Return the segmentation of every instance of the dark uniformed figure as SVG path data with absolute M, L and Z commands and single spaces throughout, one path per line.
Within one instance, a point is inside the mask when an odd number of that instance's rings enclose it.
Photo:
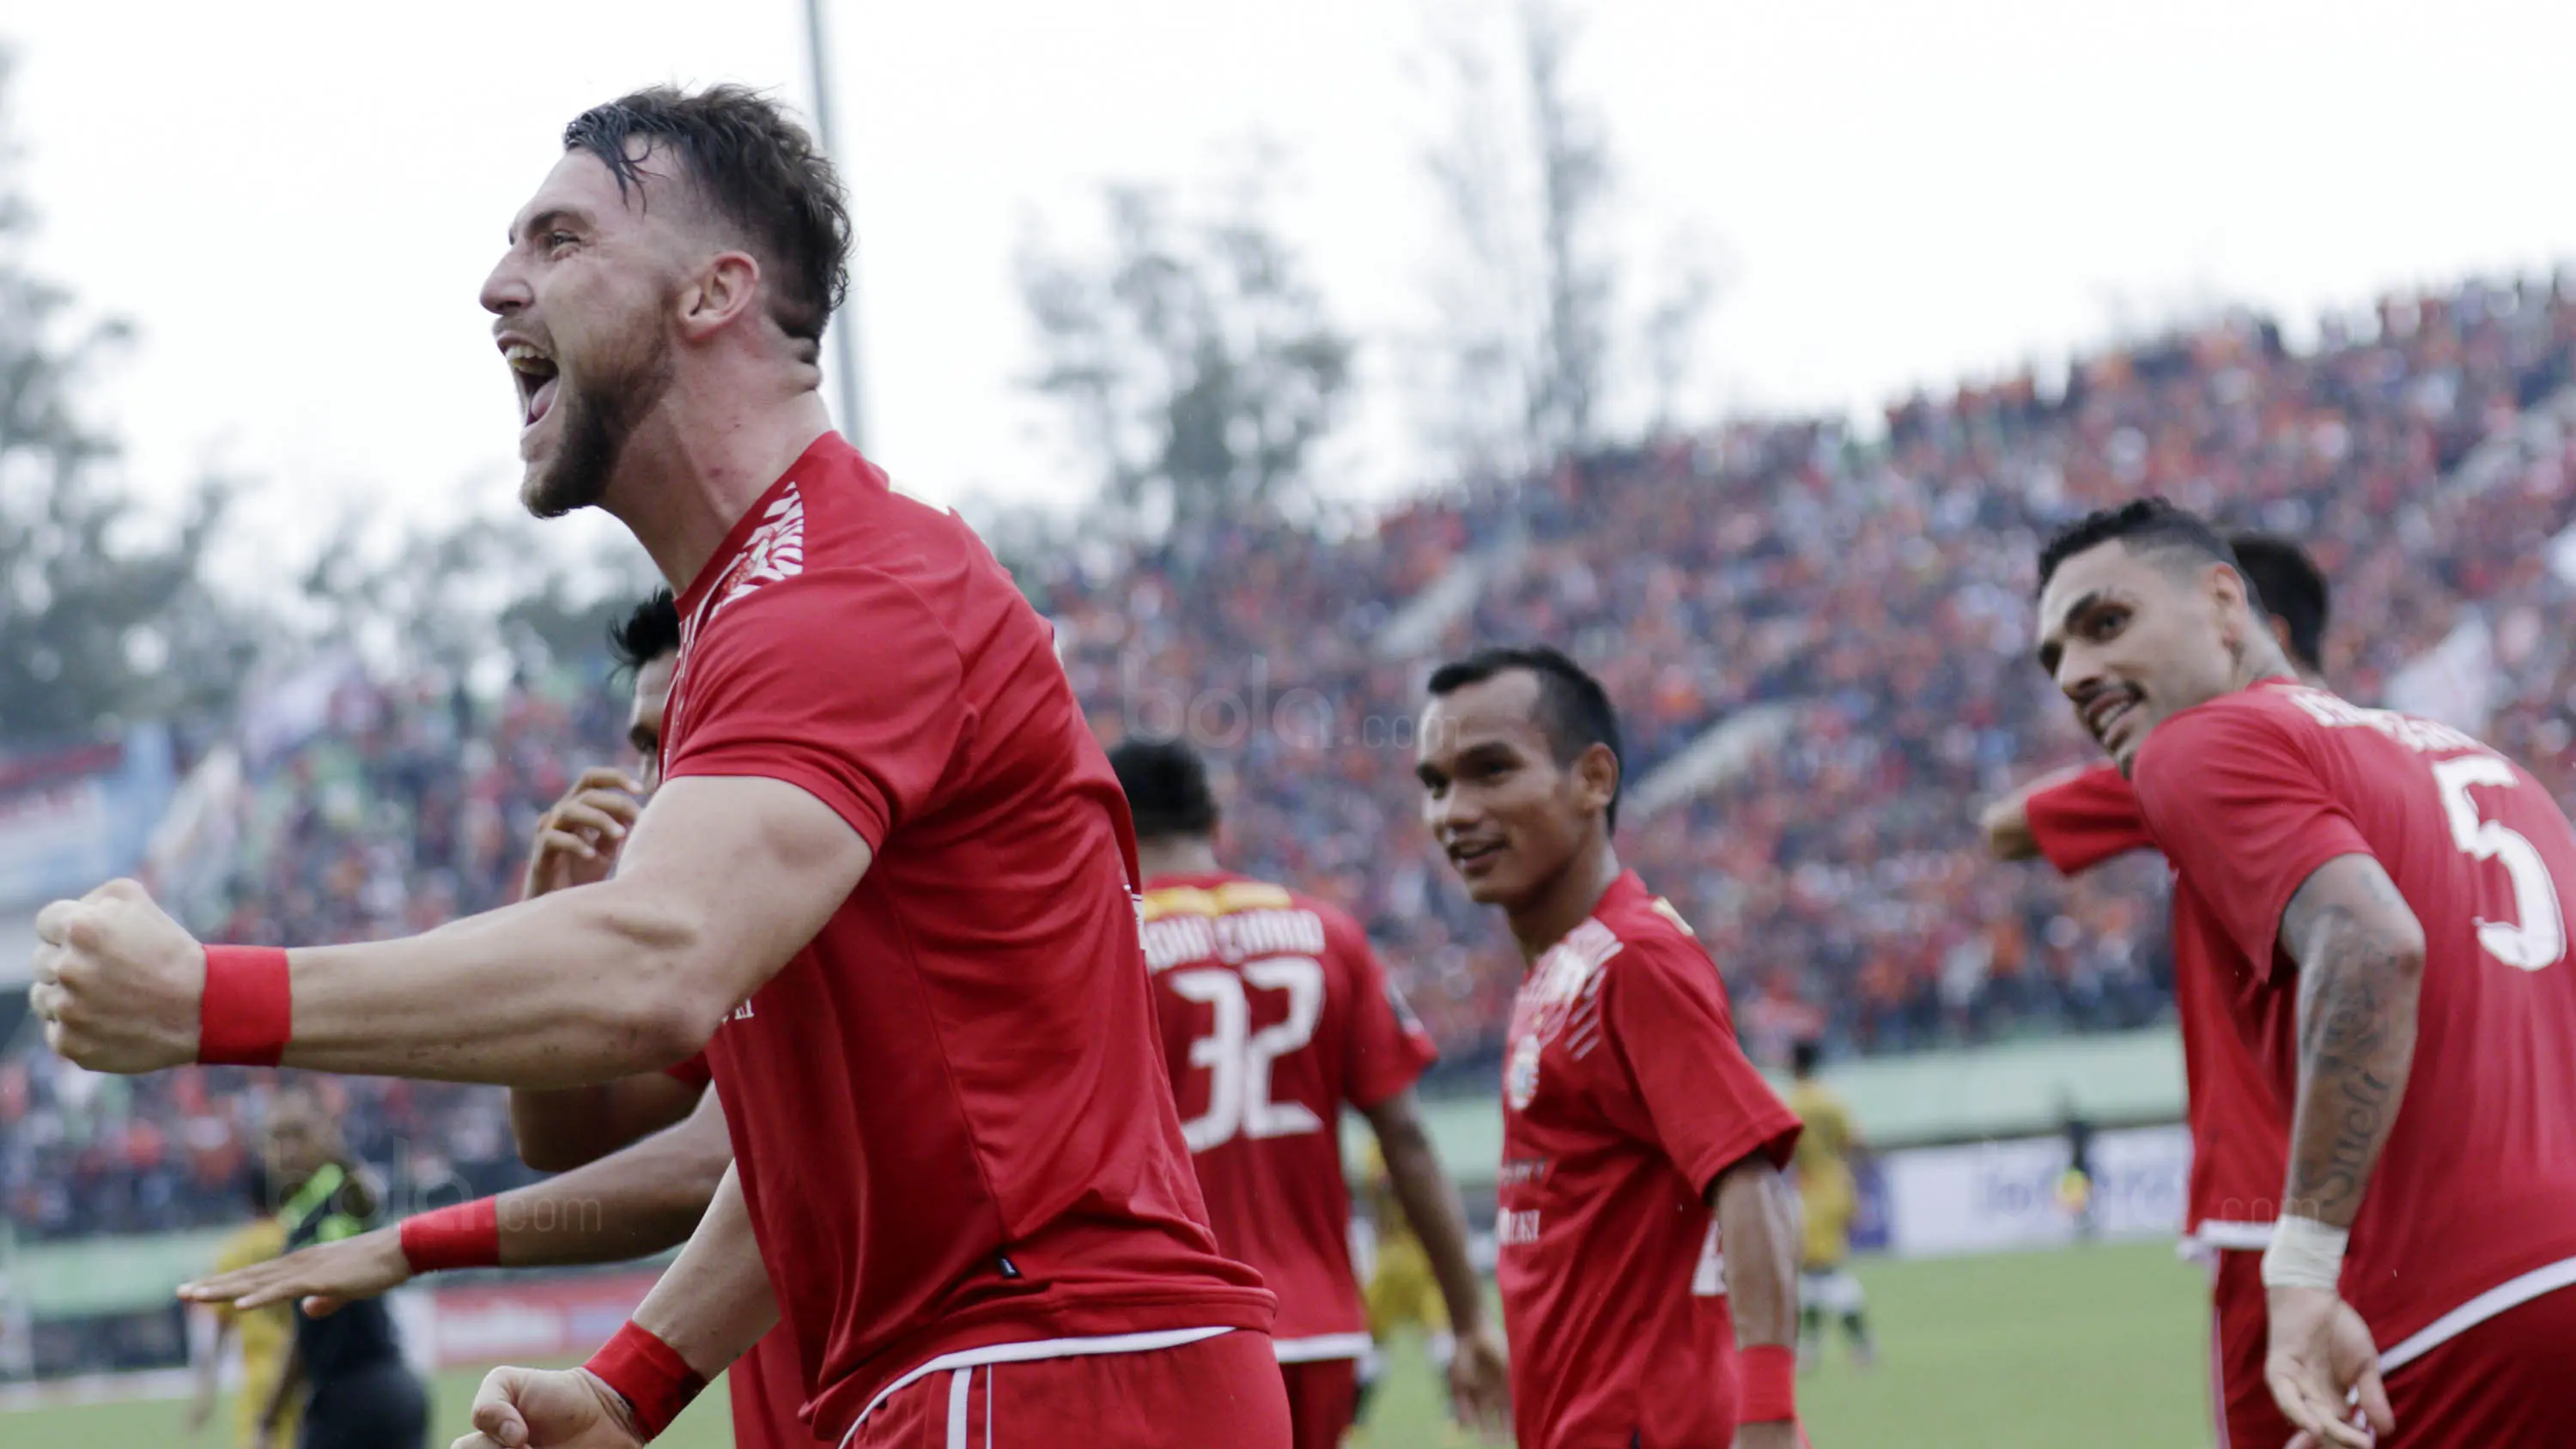
M 422 1449 L 428 1428 L 424 1388 L 404 1362 L 392 1317 L 382 1300 L 363 1298 L 320 1318 L 297 1314 L 293 1347 L 262 1420 L 269 1444 L 286 1407 L 302 1394 L 302 1419 L 297 1449 Z M 290 1250 L 357 1235 L 373 1227 L 380 1205 L 351 1162 L 337 1120 L 321 1100 L 307 1089 L 289 1089 L 276 1097 L 268 1116 L 264 1151 L 272 1182 L 293 1185 L 278 1209 Z

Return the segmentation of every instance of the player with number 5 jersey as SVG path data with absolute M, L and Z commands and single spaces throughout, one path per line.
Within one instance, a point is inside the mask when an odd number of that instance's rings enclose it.
M 2089 730 L 2130 774 L 2148 827 L 2177 872 L 2177 961 L 2195 962 L 2266 1069 L 2273 1111 L 2290 1132 L 2282 1217 L 2263 1265 L 2271 1327 L 2265 1377 L 2291 1423 L 2321 1444 L 2371 1442 L 2347 1417 L 2352 1394 L 2383 1449 L 2576 1443 L 2576 1108 L 2576 972 L 2567 959 L 2576 834 L 2542 785 L 2474 738 L 2446 724 L 2357 705 L 2293 680 L 2227 545 L 2195 517 L 2154 499 L 2087 517 L 2042 553 L 2041 657 Z
M 1202 758 L 1181 741 L 1129 740 L 1109 756 L 1134 818 L 1145 889 L 1143 939 L 1182 1128 L 1220 1248 L 1258 1270 L 1280 1304 L 1273 1335 L 1287 1390 L 1295 1449 L 1333 1449 L 1354 1420 L 1360 1360 L 1372 1346 L 1350 1251 L 1351 1197 L 1344 1177 L 1339 1122 L 1345 1103 L 1366 1117 L 1377 1135 L 1398 1199 L 1418 1228 L 1457 1337 L 1447 1370 L 1460 1421 L 1499 1428 L 1508 1410 L 1508 1369 L 1467 1252 L 1463 1209 L 1422 1128 L 1411 1087 L 1438 1054 L 1349 915 L 1306 895 L 1222 869 L 1216 851 L 1219 816 Z
M 1717 965 L 1676 911 L 1620 866 L 1612 844 L 1621 772 L 1618 724 L 1600 684 L 1557 650 L 1490 649 L 1435 671 L 1416 749 L 1426 822 L 1476 901 L 1502 908 L 1528 968 L 1512 1016 L 1506 1056 L 1497 1274 L 1513 1349 L 1515 1430 L 1522 1449 L 1786 1449 L 1799 1442 L 1793 1381 L 1801 1246 L 1794 1196 L 1783 1177 L 1801 1125 L 1742 1055 Z

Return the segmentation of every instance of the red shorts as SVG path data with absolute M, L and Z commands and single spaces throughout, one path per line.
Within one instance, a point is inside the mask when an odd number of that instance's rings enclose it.
M 1355 1418 L 1358 1392 L 1358 1361 L 1344 1358 L 1280 1364 L 1278 1368 L 1285 1383 L 1295 1449 L 1338 1449 Z
M 2576 1445 L 2576 1319 L 2576 1286 L 2560 1287 L 2470 1327 L 2388 1372 L 2387 1384 L 2397 1425 L 2396 1434 L 2381 1441 L 2381 1449 L 2492 1449 Z
M 2260 1250 L 2220 1250 L 2213 1277 L 2212 1394 L 2216 1412 L 2219 1449 L 2274 1449 L 2287 1443 L 2295 1431 L 2279 1410 L 2263 1375 L 2268 1349 L 2267 1294 L 2260 1277 Z
M 1238 1449 L 1290 1449 L 1290 1419 L 1272 1341 L 1266 1334 L 1233 1331 L 1174 1348 L 976 1365 L 929 1374 L 889 1395 L 854 1433 L 851 1449 L 947 1449 L 963 1443 L 977 1449 Z

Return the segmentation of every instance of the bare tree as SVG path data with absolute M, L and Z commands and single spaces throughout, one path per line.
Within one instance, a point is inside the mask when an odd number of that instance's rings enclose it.
M 1539 212 L 1542 231 L 1546 304 L 1538 387 L 1530 401 L 1530 438 L 1541 458 L 1593 443 L 1596 406 L 1602 394 L 1614 276 L 1602 233 L 1612 176 L 1601 120 L 1593 109 L 1569 96 L 1566 66 L 1578 35 L 1573 22 L 1559 6 L 1546 0 L 1524 0 L 1522 22 L 1535 152 L 1540 167 Z
M 1564 0 L 1521 0 L 1510 12 L 1508 45 L 1498 45 L 1491 27 L 1457 29 L 1434 42 L 1435 82 L 1449 120 L 1425 155 L 1445 224 L 1445 245 L 1426 287 L 1435 315 L 1419 402 L 1433 444 L 1464 474 L 1509 477 L 1546 467 L 1556 456 L 1597 446 L 1608 432 L 1640 421 L 1660 432 L 1682 425 L 1707 317 L 1722 288 L 1719 249 L 1701 228 L 1678 226 L 1650 267 L 1628 267 L 1615 238 L 1617 171 L 1604 115 L 1576 82 L 1582 26 Z M 1628 280 L 1641 272 L 1655 279 L 1641 288 Z
M 176 529 L 150 529 L 130 499 L 101 480 L 101 468 L 116 455 L 115 441 L 90 423 L 81 404 L 86 386 L 131 334 L 122 321 L 83 321 L 70 294 L 28 269 L 25 249 L 35 218 L 18 185 L 15 142 L 0 126 L 0 749 L 82 737 L 128 720 L 217 704 L 229 696 L 250 647 L 231 615 L 205 588 L 200 564 L 223 514 L 227 492 L 211 482 L 195 489 Z M 6 96 L 10 57 L 0 51 L 0 100 Z
M 1150 530 L 1287 505 L 1306 497 L 1308 456 L 1336 421 L 1351 362 L 1353 342 L 1333 324 L 1294 250 L 1267 218 L 1266 152 L 1219 195 L 1178 202 L 1165 190 L 1126 184 L 1104 188 L 1110 242 L 1104 253 L 1062 252 L 1035 238 L 1022 249 L 1019 284 L 1037 334 L 1042 363 L 1028 385 L 1061 405 L 1078 443 L 1095 461 L 1105 499 L 1129 527 Z
M 1650 433 L 1667 436 L 1685 424 L 1685 396 L 1697 380 L 1701 337 L 1721 286 L 1715 244 L 1688 227 L 1669 238 L 1659 270 L 1665 284 L 1645 315 L 1640 335 L 1646 379 L 1651 392 Z
M 1515 13 L 1514 62 L 1508 77 L 1476 35 L 1454 34 L 1439 48 L 1452 125 L 1425 157 L 1447 219 L 1453 254 L 1435 271 L 1431 291 L 1440 318 L 1432 349 L 1440 361 L 1430 398 L 1433 440 L 1469 472 L 1514 474 L 1594 442 L 1610 359 L 1616 268 L 1605 230 L 1614 174 L 1598 110 L 1575 95 L 1567 70 L 1580 35 L 1575 21 L 1554 0 L 1524 0 Z

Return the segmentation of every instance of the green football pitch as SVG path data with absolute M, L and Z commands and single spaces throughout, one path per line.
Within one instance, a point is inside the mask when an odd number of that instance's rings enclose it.
M 2205 1285 L 2201 1274 L 2161 1243 L 1921 1262 L 1870 1261 L 1860 1267 L 1882 1349 L 1876 1369 L 1854 1372 L 1838 1343 L 1800 1388 L 1809 1435 L 1819 1449 L 1900 1444 L 1988 1449 L 2052 1449 L 2077 1437 L 2093 1449 L 2166 1449 L 2207 1444 Z M 180 1449 L 189 1443 L 176 1402 L 138 1402 L 0 1416 L 0 1444 L 95 1449 Z M 1447 1424 L 1432 1371 L 1418 1344 L 1401 1342 L 1353 1449 L 1447 1449 L 1476 1442 Z M 657 1444 L 672 1449 L 723 1449 L 731 1443 L 719 1388 L 691 1409 Z M 479 1375 L 459 1370 L 441 1377 L 436 1388 L 434 1446 L 459 1434 Z M 221 1443 L 213 1425 L 198 1442 Z

